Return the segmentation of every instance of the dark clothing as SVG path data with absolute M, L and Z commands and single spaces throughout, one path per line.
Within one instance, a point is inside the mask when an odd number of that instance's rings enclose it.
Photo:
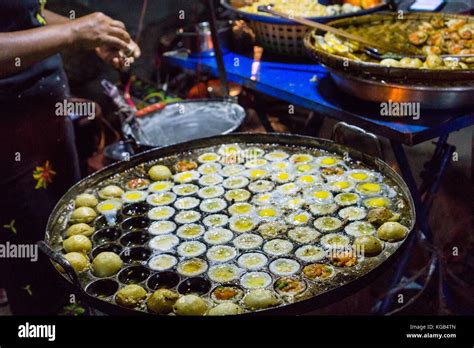
M 0 242 L 3 246 L 8 243 L 16 245 L 24 244 L 31 245 L 44 238 L 47 220 L 59 198 L 80 178 L 72 122 L 69 117 L 56 116 L 55 104 L 69 98 L 68 86 L 59 54 L 38 63 L 24 71 L 0 80 L 0 159 L 2 171 L 0 178 Z M 64 292 L 58 282 L 59 278 L 49 261 L 39 254 L 40 258 L 36 263 L 26 258 L 12 258 L 0 259 L 0 287 L 6 287 L 12 312 L 17 315 L 35 315 L 54 314 L 59 308 Z M 40 0 L 0 0 L 0 31 L 9 32 L 40 27 L 42 23 Z
M 22 104 L 29 101 L 32 98 L 62 98 L 67 91 L 67 82 L 62 64 L 61 56 L 56 54 L 16 74 L 4 78 L 0 78 L 0 103 L 7 103 Z M 43 0 L 0 0 L 0 32 L 12 32 L 26 30 L 41 27 L 46 23 L 42 15 Z M 12 64 L 21 63 L 21 56 L 19 62 L 14 61 Z

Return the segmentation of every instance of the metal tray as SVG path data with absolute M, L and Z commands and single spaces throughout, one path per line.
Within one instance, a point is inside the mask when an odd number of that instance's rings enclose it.
M 433 81 L 474 81 L 474 70 L 419 69 L 411 68 L 386 67 L 376 63 L 359 61 L 332 54 L 318 48 L 314 43 L 314 36 L 319 31 L 312 31 L 307 34 L 304 40 L 305 47 L 310 56 L 317 61 L 335 70 L 369 77 L 376 76 L 382 79 L 404 79 L 406 84 L 409 84 L 411 80 L 423 80 L 427 83 Z M 352 25 L 359 25 L 371 23 L 382 22 L 424 20 L 428 20 L 434 16 L 442 16 L 446 19 L 464 19 L 474 24 L 474 17 L 443 13 L 404 13 L 403 19 L 399 19 L 397 13 L 385 12 L 331 21 L 329 25 L 339 28 L 343 28 Z
M 405 83 L 402 81 L 394 82 L 350 74 L 331 68 L 327 67 L 336 85 L 343 91 L 349 94 L 364 100 L 381 103 L 389 101 L 401 103 L 420 103 L 421 108 L 434 109 L 448 109 L 468 107 L 474 105 L 474 83 L 460 83 L 429 84 L 421 82 L 417 84 L 413 83 Z
M 63 277 L 73 284 L 79 295 L 92 306 L 107 313 L 114 314 L 147 314 L 148 312 L 121 307 L 114 302 L 113 297 L 103 299 L 93 296 L 84 290 L 90 281 L 90 276 L 86 275 L 77 276 L 68 262 L 62 257 L 61 250 L 62 235 L 68 223 L 68 217 L 74 205 L 73 200 L 79 194 L 87 190 L 108 182 L 114 182 L 119 174 L 129 173 L 135 168 L 154 163 L 161 159 L 176 160 L 176 156 L 205 148 L 228 144 L 237 143 L 250 145 L 255 144 L 282 146 L 295 153 L 302 148 L 312 151 L 326 151 L 342 156 L 349 156 L 351 161 L 358 162 L 363 166 L 378 171 L 395 185 L 406 206 L 405 224 L 411 233 L 402 241 L 394 243 L 378 256 L 370 258 L 366 265 L 357 270 L 343 273 L 341 281 L 331 283 L 327 288 L 323 287 L 320 293 L 294 303 L 256 312 L 254 314 L 299 314 L 307 312 L 349 295 L 369 284 L 371 280 L 395 261 L 394 255 L 399 252 L 413 230 L 416 218 L 413 200 L 407 186 L 398 174 L 388 165 L 379 159 L 330 141 L 311 137 L 281 134 L 232 134 L 204 139 L 200 139 L 185 143 L 148 151 L 133 157 L 128 161 L 114 164 L 84 179 L 72 187 L 61 199 L 52 212 L 47 225 L 44 241 L 40 243 L 41 250 L 65 269 L 66 274 L 60 273 Z

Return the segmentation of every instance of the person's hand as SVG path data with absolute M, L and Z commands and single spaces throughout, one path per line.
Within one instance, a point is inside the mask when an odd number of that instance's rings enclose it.
M 122 50 L 118 50 L 109 46 L 105 45 L 97 47 L 96 50 L 97 55 L 105 62 L 111 65 L 115 68 L 121 70 L 125 70 L 129 68 L 141 55 L 141 51 L 139 47 L 135 42 L 131 41 L 127 48 L 127 51 Z
M 115 20 L 101 13 L 93 13 L 93 14 L 74 20 L 66 24 L 71 30 L 71 37 L 73 45 L 86 49 L 95 49 L 98 47 L 105 47 L 119 51 L 128 52 L 130 48 L 129 46 L 132 42 L 130 36 L 127 32 L 124 23 Z

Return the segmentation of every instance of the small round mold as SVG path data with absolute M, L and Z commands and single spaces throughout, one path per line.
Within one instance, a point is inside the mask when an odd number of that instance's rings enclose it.
M 143 215 L 147 213 L 150 208 L 148 204 L 144 202 L 138 202 L 140 203 L 135 203 L 126 205 L 122 210 L 122 214 L 127 217 L 135 217 Z
M 177 273 L 169 271 L 165 271 L 163 272 L 157 273 L 153 275 L 148 279 L 147 284 L 148 288 L 154 291 L 163 288 L 167 289 L 174 288 L 179 283 L 180 279 L 179 275 Z
M 104 298 L 109 297 L 113 295 L 117 292 L 119 288 L 119 283 L 112 279 L 101 279 L 91 283 L 87 286 L 85 290 L 89 295 L 100 298 Z
M 120 254 L 123 249 L 123 247 L 117 244 L 113 243 L 105 243 L 107 244 L 103 244 L 93 249 L 91 253 L 92 257 L 93 258 L 94 258 L 99 254 L 103 252 L 112 252 L 118 254 Z
M 209 280 L 199 277 L 195 277 L 193 278 L 189 278 L 182 282 L 178 287 L 178 291 L 179 293 L 184 295 L 191 294 L 203 295 L 209 292 L 211 288 L 211 283 Z
M 143 247 L 131 247 L 133 248 L 128 248 L 124 250 L 121 254 L 121 258 L 125 263 L 134 264 L 140 264 L 143 262 L 147 261 L 151 255 L 151 250 L 148 249 Z
M 149 234 L 143 231 L 137 231 L 135 232 L 130 232 L 122 236 L 121 240 L 120 238 L 120 243 L 124 246 L 128 247 L 131 246 L 138 246 L 146 244 L 149 240 L 150 239 Z
M 108 224 L 106 219 L 105 216 L 101 215 L 94 221 L 95 228 L 98 230 L 108 227 Z
M 121 271 L 118 275 L 118 279 L 121 283 L 126 284 L 137 284 L 142 282 L 148 278 L 150 274 L 150 270 L 145 267 L 141 266 L 131 266 Z
M 108 228 L 104 228 L 96 232 L 95 233 L 92 237 L 92 241 L 97 245 L 101 245 L 101 244 L 113 242 L 120 238 L 121 234 L 121 230 L 115 227 L 110 227 Z
M 150 223 L 150 220 L 146 217 L 132 217 L 123 221 L 121 225 L 122 229 L 126 231 L 139 230 L 144 229 L 148 227 Z

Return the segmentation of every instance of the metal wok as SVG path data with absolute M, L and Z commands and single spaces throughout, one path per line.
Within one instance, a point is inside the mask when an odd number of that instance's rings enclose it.
M 379 172 L 393 182 L 406 203 L 408 213 L 406 225 L 410 232 L 405 240 L 394 244 L 390 249 L 376 257 L 370 258 L 372 263 L 370 270 L 364 269 L 357 274 L 347 276 L 342 283 L 334 284 L 317 295 L 308 298 L 294 303 L 256 312 L 254 314 L 301 314 L 329 304 L 353 293 L 364 286 L 368 285 L 372 279 L 382 272 L 395 260 L 394 255 L 398 253 L 412 232 L 416 219 L 413 201 L 407 186 L 399 175 L 384 162 L 376 158 L 326 140 L 310 137 L 281 134 L 232 134 L 196 140 L 163 148 L 148 151 L 133 157 L 128 161 L 114 164 L 84 179 L 72 187 L 61 199 L 52 212 L 48 222 L 44 241 L 40 243 L 40 248 L 49 257 L 63 267 L 66 273 L 59 273 L 73 285 L 82 299 L 95 308 L 110 314 L 147 314 L 148 312 L 125 308 L 115 303 L 113 299 L 103 299 L 93 296 L 85 290 L 90 279 L 81 275 L 77 276 L 72 267 L 63 257 L 61 251 L 61 244 L 62 234 L 67 224 L 68 215 L 73 208 L 74 198 L 79 194 L 123 172 L 140 165 L 178 154 L 212 146 L 231 143 L 258 144 L 273 144 L 291 147 L 303 147 L 309 149 L 326 150 L 341 156 L 348 155 L 354 161 L 359 161 L 368 167 Z

